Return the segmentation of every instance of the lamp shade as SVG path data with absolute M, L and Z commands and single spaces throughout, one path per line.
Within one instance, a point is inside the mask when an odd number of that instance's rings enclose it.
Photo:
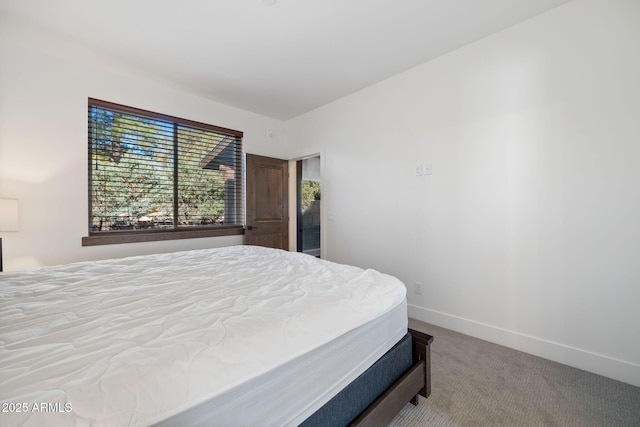
M 0 231 L 18 231 L 18 199 L 0 199 Z

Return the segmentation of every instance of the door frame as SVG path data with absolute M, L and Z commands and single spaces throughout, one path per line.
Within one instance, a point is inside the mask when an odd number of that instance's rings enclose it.
M 321 258 L 326 260 L 327 252 L 327 239 L 326 234 L 327 230 L 326 211 L 327 207 L 326 198 L 325 169 L 325 156 L 323 151 L 313 153 L 293 158 L 289 160 L 289 195 L 296 195 L 295 199 L 292 197 L 289 198 L 289 215 L 290 219 L 289 232 L 289 246 L 291 251 L 297 250 L 298 241 L 297 237 L 298 223 L 297 194 L 298 196 L 297 174 L 297 161 L 315 157 L 320 157 L 320 169 L 322 198 L 323 202 L 320 204 L 321 218 L 320 244 L 321 248 Z

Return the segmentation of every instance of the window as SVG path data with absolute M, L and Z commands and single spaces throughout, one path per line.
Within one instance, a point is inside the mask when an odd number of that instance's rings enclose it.
M 297 161 L 297 209 L 298 213 L 297 222 L 298 231 L 297 236 L 297 251 L 306 253 L 317 257 L 321 257 L 321 189 L 320 156 L 314 156 Z
M 242 132 L 190 121 L 90 98 L 88 107 L 89 213 L 89 236 L 83 238 L 83 245 L 91 245 L 226 235 L 243 233 L 242 184 Z

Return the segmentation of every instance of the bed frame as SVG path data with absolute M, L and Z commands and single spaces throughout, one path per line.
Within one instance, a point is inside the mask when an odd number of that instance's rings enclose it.
M 432 336 L 409 328 L 412 339 L 413 366 L 395 382 L 362 413 L 349 425 L 354 427 L 385 426 L 393 419 L 409 401 L 414 405 L 418 405 L 418 394 L 426 398 L 431 394 L 431 384 L 430 345 L 433 340 Z
M 430 347 L 433 337 L 421 332 L 409 329 L 408 334 L 360 376 L 301 424 L 301 427 L 338 427 L 351 426 L 355 427 L 386 426 L 408 402 L 417 405 L 419 396 L 428 397 L 431 391 Z

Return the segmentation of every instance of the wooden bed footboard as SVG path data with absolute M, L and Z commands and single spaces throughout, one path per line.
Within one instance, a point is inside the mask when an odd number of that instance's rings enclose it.
M 425 361 L 424 372 L 424 386 L 418 393 L 426 398 L 431 394 L 431 370 L 430 349 L 430 345 L 433 340 L 433 336 L 411 329 L 409 329 L 409 333 L 412 335 L 413 355 L 414 364 L 420 361 Z M 411 403 L 417 404 L 417 395 L 416 397 L 416 401 Z
M 418 402 L 418 394 L 427 397 L 431 394 L 431 381 L 430 344 L 433 340 L 433 336 L 409 328 L 409 332 L 412 336 L 413 362 L 412 367 L 395 382 L 362 413 L 349 425 L 353 427 L 386 426 L 409 401 L 416 406 Z

